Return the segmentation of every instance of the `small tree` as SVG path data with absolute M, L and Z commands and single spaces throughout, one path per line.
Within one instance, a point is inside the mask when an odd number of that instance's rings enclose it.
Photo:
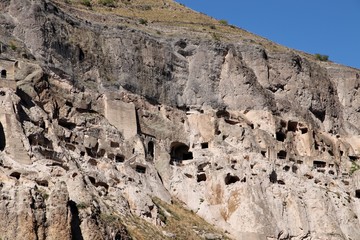
M 83 6 L 91 7 L 91 0 L 82 0 L 81 4 L 85 5 Z
M 328 61 L 329 60 L 329 56 L 328 55 L 324 55 L 320 54 L 316 53 L 318 54 L 315 54 L 315 58 L 318 60 L 323 61 Z
M 16 44 L 12 41 L 10 41 L 9 45 L 12 50 L 15 51 L 17 48 Z
M 110 7 L 115 7 L 115 1 L 113 0 L 100 0 L 99 3 L 105 6 Z
M 141 18 L 140 20 L 139 18 L 139 23 L 143 25 L 147 25 L 148 21 L 145 19 Z
M 223 19 L 222 19 L 218 21 L 220 22 L 219 23 L 223 25 L 228 25 L 228 21 Z

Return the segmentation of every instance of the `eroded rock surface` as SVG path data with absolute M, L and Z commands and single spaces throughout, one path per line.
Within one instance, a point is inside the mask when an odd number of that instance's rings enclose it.
M 279 52 L 249 41 L 228 42 L 202 38 L 200 33 L 179 36 L 175 33 L 161 36 L 140 30 L 114 15 L 111 24 L 108 16 L 54 1 L 2 0 L 0 25 L 2 46 L 0 66 L 14 66 L 14 74 L 0 78 L 0 195 L 0 238 L 6 239 L 138 239 L 131 230 L 136 218 L 143 219 L 156 229 L 166 226 L 165 216 L 176 216 L 156 204 L 155 198 L 171 204 L 173 198 L 182 201 L 185 206 L 225 233 L 193 231 L 201 238 L 214 239 L 230 238 L 238 239 L 360 239 L 359 219 L 360 211 L 360 137 L 360 104 L 358 96 L 360 71 L 332 63 L 317 62 L 307 55 L 290 50 Z M 19 51 L 11 50 L 10 39 L 16 39 Z M 172 239 L 175 234 L 162 231 L 162 237 Z

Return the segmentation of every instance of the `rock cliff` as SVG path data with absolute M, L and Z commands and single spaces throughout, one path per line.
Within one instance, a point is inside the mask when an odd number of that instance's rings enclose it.
M 360 147 L 360 70 L 318 60 L 312 55 L 283 47 L 247 32 L 224 24 L 171 1 L 91 1 L 89 7 L 79 3 L 86 1 L 24 0 L 0 0 L 0 214 L 0 239 L 257 239 L 261 240 L 282 239 L 360 239 Z

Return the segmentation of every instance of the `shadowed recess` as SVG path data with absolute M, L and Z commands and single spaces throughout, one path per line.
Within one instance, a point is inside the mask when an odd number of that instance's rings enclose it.
M 6 139 L 3 126 L 0 121 L 0 151 L 3 151 L 5 149 L 6 145 Z

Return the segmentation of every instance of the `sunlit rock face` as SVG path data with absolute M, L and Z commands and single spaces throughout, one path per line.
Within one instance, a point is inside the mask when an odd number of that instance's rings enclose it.
M 284 48 L 280 51 L 254 41 L 222 41 L 205 37 L 204 33 L 179 30 L 171 26 L 151 24 L 145 29 L 127 19 L 59 1 L 1 0 L 0 40 L 3 44 L 0 50 L 0 192 L 0 239 L 138 239 L 135 229 L 142 229 L 147 239 L 171 239 L 177 235 L 166 228 L 177 215 L 158 204 L 156 200 L 171 204 L 175 199 L 218 229 L 187 229 L 201 239 L 360 239 L 359 219 L 360 211 L 360 128 L 359 70 L 316 60 L 311 56 Z M 158 34 L 159 29 L 167 34 Z

